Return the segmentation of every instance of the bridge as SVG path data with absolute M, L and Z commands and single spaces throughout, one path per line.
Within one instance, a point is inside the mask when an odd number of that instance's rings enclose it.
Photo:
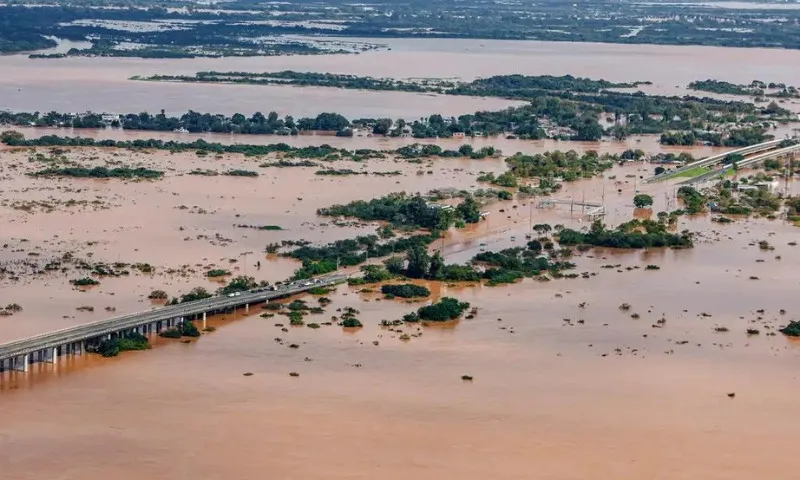
M 650 183 L 668 179 L 687 171 L 700 167 L 709 167 L 722 162 L 730 155 L 748 155 L 765 151 L 778 147 L 784 140 L 774 140 L 733 150 L 723 153 L 711 156 L 685 165 L 676 169 L 667 171 L 658 175 L 652 177 L 645 180 L 645 183 Z
M 739 168 L 751 166 L 769 159 L 777 158 L 800 151 L 800 144 L 798 144 L 758 154 L 747 158 L 736 163 Z M 680 185 L 688 185 L 699 184 L 722 176 L 727 172 L 733 169 L 733 165 L 724 165 L 722 168 L 708 172 L 696 177 L 679 182 Z
M 249 305 L 304 292 L 316 287 L 331 286 L 345 281 L 347 276 L 339 274 L 313 280 L 299 281 L 277 287 L 274 291 L 265 287 L 230 295 L 212 297 L 165 307 L 149 311 L 130 314 L 50 332 L 11 342 L 0 344 L 0 371 L 8 369 L 22 371 L 27 371 L 30 363 L 34 361 L 57 363 L 60 355 L 80 355 L 86 352 L 87 347 L 95 346 L 105 339 L 124 337 L 134 332 L 144 335 L 155 334 L 188 320 L 202 319 L 203 324 L 202 329 L 206 327 L 207 315 L 243 306 L 249 312 Z

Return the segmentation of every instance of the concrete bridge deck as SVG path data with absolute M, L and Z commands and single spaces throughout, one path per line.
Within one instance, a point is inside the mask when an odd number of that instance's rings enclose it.
M 651 183 L 673 177 L 683 172 L 699 167 L 705 167 L 714 165 L 721 162 L 730 155 L 734 154 L 747 155 L 760 152 L 778 147 L 784 139 L 779 139 L 728 151 L 723 153 L 704 158 L 675 169 L 654 176 L 645 180 L 645 183 Z
M 142 334 L 155 333 L 192 318 L 202 318 L 204 322 L 208 314 L 242 306 L 248 309 L 250 304 L 258 303 L 307 291 L 315 287 L 330 286 L 345 281 L 348 276 L 338 274 L 319 279 L 299 282 L 274 290 L 256 289 L 233 296 L 217 296 L 209 298 L 103 320 L 46 333 L 15 341 L 0 344 L 0 370 L 9 369 L 27 371 L 31 354 L 38 354 L 39 359 L 56 362 L 60 355 L 85 353 L 86 343 L 98 342 L 115 334 L 122 334 L 135 331 Z
M 771 159 L 800 152 L 800 144 L 790 146 L 758 154 L 747 158 L 737 163 L 737 167 L 746 167 Z M 721 176 L 734 167 L 731 165 L 727 165 L 722 168 L 708 172 L 702 175 L 679 182 L 679 185 L 691 185 L 703 183 L 712 180 Z

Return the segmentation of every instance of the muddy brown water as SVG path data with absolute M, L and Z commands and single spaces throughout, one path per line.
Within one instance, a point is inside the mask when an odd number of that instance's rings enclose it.
M 193 74 L 199 71 L 247 71 L 256 72 L 288 70 L 339 73 L 398 78 L 453 78 L 466 80 L 500 74 L 571 75 L 616 81 L 649 80 L 655 85 L 641 88 L 650 93 L 685 94 L 688 82 L 710 78 L 748 84 L 756 76 L 759 80 L 796 84 L 800 54 L 797 50 L 724 48 L 689 46 L 622 45 L 582 43 L 439 39 L 434 41 L 411 39 L 389 39 L 385 42 L 392 50 L 368 52 L 357 55 L 176 59 L 72 58 L 49 60 L 33 60 L 24 55 L 0 56 L 0 96 L 3 100 L 2 109 L 78 112 L 89 110 L 123 113 L 140 111 L 182 113 L 188 110 L 231 114 L 236 112 L 275 111 L 282 115 L 308 116 L 330 111 L 342 113 L 350 118 L 387 116 L 414 119 L 436 113 L 456 115 L 483 110 L 497 110 L 513 103 L 501 100 L 401 93 L 271 86 L 219 85 L 134 82 L 127 79 L 135 75 L 172 74 Z M 786 106 L 798 106 L 794 100 Z
M 347 305 L 359 309 L 364 328 L 350 332 L 336 326 L 279 328 L 285 317 L 261 318 L 259 308 L 209 320 L 217 330 L 187 344 L 155 338 L 153 350 L 104 359 L 94 356 L 63 358 L 59 364 L 34 364 L 30 374 L 0 373 L 0 477 L 17 480 L 112 476 L 120 479 L 343 478 L 590 479 L 794 479 L 799 464 L 793 451 L 800 436 L 792 423 L 800 387 L 796 373 L 800 344 L 773 332 L 791 319 L 800 319 L 798 289 L 798 228 L 783 222 L 755 219 L 720 225 L 701 215 L 678 225 L 700 233 L 694 250 L 637 252 L 594 250 L 575 257 L 576 271 L 596 274 L 588 279 L 531 281 L 503 287 L 430 285 L 434 298 L 453 295 L 479 308 L 476 318 L 444 326 L 379 327 L 380 319 L 395 319 L 419 306 L 342 286 L 329 296 L 334 302 L 308 321 L 325 322 Z M 145 297 L 153 287 L 175 294 L 198 285 L 215 288 L 202 274 L 214 266 L 272 281 L 287 277 L 298 264 L 263 255 L 265 243 L 302 237 L 318 243 L 374 232 L 375 226 L 335 226 L 315 214 L 317 208 L 395 191 L 423 192 L 438 187 L 475 188 L 479 171 L 503 172 L 503 160 L 438 160 L 421 166 L 387 160 L 332 165 L 374 172 L 402 169 L 404 176 L 319 177 L 313 168 L 257 168 L 259 161 L 236 156 L 206 159 L 187 153 L 71 149 L 67 156 L 87 165 L 115 161 L 167 170 L 165 179 L 153 182 L 35 179 L 24 174 L 39 167 L 25 152 L 0 150 L 0 246 L 0 262 L 39 261 L 71 251 L 92 261 L 150 262 L 157 274 L 104 279 L 100 286 L 78 292 L 67 283 L 80 272 L 0 280 L 0 304 L 18 302 L 25 310 L 0 320 L 0 342 L 110 316 L 153 307 Z M 626 65 L 632 60 L 676 73 L 675 82 L 694 79 L 702 60 L 710 75 L 727 68 L 731 81 L 750 80 L 751 72 L 731 66 L 731 58 L 774 63 L 763 79 L 790 81 L 792 52 L 668 47 L 679 63 L 652 60 L 656 47 L 629 47 L 583 45 L 558 47 L 584 69 Z M 486 221 L 449 234 L 442 245 L 448 262 L 465 262 L 480 250 L 523 244 L 531 222 L 586 226 L 576 208 L 531 209 L 531 199 L 490 204 Z M 557 198 L 606 202 L 610 224 L 642 215 L 630 206 L 635 189 L 655 195 L 654 211 L 676 208 L 673 184 L 642 185 L 652 165 L 617 167 L 603 178 L 568 184 Z M 505 152 L 574 148 L 618 151 L 628 146 L 609 142 L 593 145 L 521 142 L 499 146 Z M 186 176 L 194 168 L 258 170 L 259 178 Z M 483 58 L 552 54 L 511 42 Z M 463 54 L 432 52 L 438 62 L 452 54 L 466 76 L 500 66 L 462 62 Z M 102 64 L 94 59 L 72 59 L 59 63 L 36 63 L 43 70 Z M 402 140 L 355 138 L 356 145 L 400 145 Z M 236 224 L 281 225 L 284 231 L 259 231 L 232 227 Z M 19 210 L 31 201 L 49 202 L 53 212 Z M 552 64 L 533 61 L 506 66 L 536 71 Z M 123 75 L 98 69 L 98 82 L 117 82 Z M 629 81 L 633 64 L 604 76 Z M 371 70 L 363 63 L 363 72 L 390 75 L 394 64 Z M 297 137 L 296 144 L 319 144 L 321 138 Z M 757 241 L 767 240 L 776 250 L 760 251 Z M 143 73 L 136 60 L 120 68 Z M 287 67 L 307 59 L 275 59 Z M 82 304 L 96 307 L 93 313 L 75 311 Z M 420 58 L 398 46 L 393 53 Z M 24 62 L 18 57 L 2 57 L 0 62 Z M 747 336 L 746 328 L 759 328 L 760 335 Z M 100 204 L 64 204 L 69 199 Z M 366 54 L 345 61 L 366 62 Z M 643 139 L 649 152 L 655 141 Z M 800 194 L 797 181 L 788 190 Z
M 395 319 L 419 305 L 357 292 L 357 287 L 339 287 L 325 313 L 308 319 L 322 323 L 347 305 L 358 309 L 365 328 L 347 332 L 336 326 L 279 330 L 284 317 L 262 318 L 257 314 L 217 317 L 210 322 L 219 329 L 187 345 L 157 338 L 153 349 L 104 360 L 93 356 L 65 358 L 58 365 L 34 364 L 31 374 L 4 372 L 0 378 L 0 433 L 4 478 L 30 479 L 111 474 L 118 478 L 252 478 L 269 471 L 272 478 L 532 478 L 651 478 L 794 478 L 796 430 L 787 422 L 800 389 L 795 371 L 800 345 L 768 334 L 797 314 L 798 250 L 786 244 L 797 238 L 797 228 L 778 221 L 754 220 L 719 226 L 704 217 L 681 221 L 680 227 L 703 232 L 695 249 L 680 251 L 616 252 L 597 250 L 577 257 L 578 270 L 597 273 L 588 280 L 527 281 L 507 287 L 431 285 L 434 296 L 453 295 L 480 308 L 477 317 L 442 328 L 416 326 L 396 327 L 412 337 L 377 326 L 381 319 Z M 443 185 L 473 189 L 478 171 L 503 171 L 503 160 L 438 160 L 427 166 L 385 160 L 334 165 L 372 171 L 404 170 L 405 176 L 318 177 L 314 168 L 261 169 L 239 155 L 207 160 L 194 155 L 73 148 L 67 155 L 91 164 L 113 160 L 149 166 L 169 165 L 166 178 L 155 182 L 32 179 L 22 174 L 33 167 L 26 152 L 3 152 L 3 199 L 31 200 L 104 198 L 109 209 L 56 205 L 50 214 L 2 208 L 4 260 L 25 258 L 31 250 L 47 256 L 71 249 L 96 261 L 150 262 L 158 267 L 157 275 L 103 280 L 101 285 L 80 293 L 66 283 L 73 273 L 2 283 L 3 301 L 17 301 L 25 311 L 0 319 L 3 340 L 106 317 L 104 306 L 115 306 L 118 314 L 152 307 L 144 297 L 152 287 L 175 292 L 197 285 L 215 286 L 201 277 L 210 264 L 271 280 L 285 278 L 298 265 L 292 261 L 267 259 L 261 252 L 267 242 L 300 237 L 319 242 L 375 231 L 373 227 L 323 227 L 314 212 L 321 206 L 402 190 L 423 192 Z M 528 199 L 492 204 L 486 221 L 448 236 L 443 245 L 448 261 L 464 262 L 481 249 L 524 244 L 530 221 L 557 223 L 579 228 L 586 222 L 564 205 L 551 210 L 532 208 Z M 655 194 L 655 211 L 664 209 L 674 193 L 672 185 L 644 185 L 630 176 L 649 175 L 650 165 L 633 165 L 607 172 L 606 178 L 570 184 L 557 197 L 598 201 L 604 194 L 611 223 L 631 218 L 634 187 Z M 184 175 L 193 168 L 250 168 L 262 173 L 257 179 Z M 286 231 L 266 232 L 233 228 L 233 223 L 282 225 Z M 751 243 L 766 238 L 777 250 L 764 253 Z M 164 275 L 163 270 L 189 265 L 195 273 Z M 96 306 L 95 313 L 74 311 L 80 305 Z M 747 337 L 745 328 L 760 328 L 761 335 Z M 661 271 L 644 271 L 647 264 L 659 264 Z M 618 310 L 622 302 L 632 303 L 629 313 Z M 232 242 L 212 240 L 216 233 Z M 622 270 L 600 268 L 619 263 Z

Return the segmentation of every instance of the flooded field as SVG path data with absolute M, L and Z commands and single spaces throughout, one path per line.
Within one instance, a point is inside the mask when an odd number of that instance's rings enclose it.
M 742 219 L 723 225 L 704 215 L 680 217 L 677 229 L 697 232 L 694 249 L 634 251 L 590 250 L 573 258 L 582 277 L 501 286 L 428 284 L 434 299 L 451 295 L 478 308 L 476 316 L 442 325 L 381 327 L 379 321 L 397 319 L 420 306 L 344 285 L 327 295 L 333 302 L 307 321 L 325 322 L 347 306 L 360 310 L 361 329 L 289 327 L 284 317 L 264 318 L 262 308 L 209 318 L 216 330 L 188 343 L 154 337 L 152 350 L 105 359 L 95 355 L 63 357 L 59 364 L 34 363 L 30 373 L 0 372 L 0 478 L 18 480 L 107 477 L 124 480 L 271 478 L 290 479 L 530 479 L 709 480 L 794 479 L 799 463 L 794 452 L 800 435 L 792 423 L 800 390 L 800 345 L 776 331 L 799 316 L 800 229 L 782 220 Z M 265 158 L 71 147 L 63 155 L 80 165 L 141 166 L 164 171 L 163 179 L 150 181 L 39 178 L 26 175 L 46 166 L 35 154 L 52 155 L 47 149 L 0 150 L 0 266 L 13 273 L 0 276 L 0 306 L 17 302 L 23 310 L 0 318 L 0 342 L 158 306 L 145 297 L 155 288 L 176 295 L 197 286 L 218 287 L 204 273 L 215 267 L 269 281 L 287 279 L 300 263 L 263 252 L 268 243 L 301 238 L 318 244 L 375 232 L 377 225 L 318 217 L 317 208 L 401 191 L 422 193 L 445 187 L 476 190 L 480 172 L 504 173 L 504 159 L 436 159 L 417 164 L 393 158 L 323 164 L 368 175 L 319 176 L 316 167 L 260 167 Z M 143 84 L 140 93 L 121 94 L 131 74 L 195 72 L 204 69 L 295 69 L 326 70 L 386 76 L 446 76 L 470 77 L 490 73 L 568 73 L 619 80 L 650 76 L 668 86 L 707 76 L 749 82 L 755 70 L 740 69 L 733 59 L 752 61 L 765 80 L 792 82 L 797 52 L 609 45 L 558 45 L 512 42 L 396 41 L 385 62 L 375 62 L 372 53 L 342 58 L 289 58 L 173 61 L 82 59 L 35 62 L 19 57 L 0 57 L 0 92 L 11 108 L 46 109 L 157 109 L 165 88 L 181 87 L 174 98 L 200 111 L 183 85 Z M 439 244 L 448 263 L 465 262 L 482 250 L 524 245 L 532 223 L 561 224 L 578 230 L 588 224 L 580 206 L 539 207 L 539 199 L 518 198 L 486 205 L 487 217 L 477 225 L 452 230 Z M 609 225 L 648 215 L 631 204 L 636 191 L 654 195 L 653 212 L 678 209 L 674 183 L 644 184 L 655 166 L 630 162 L 594 179 L 567 183 L 554 199 L 604 203 Z M 638 147 L 650 153 L 688 151 L 699 157 L 722 151 L 706 147 L 687 149 L 661 147 L 653 136 L 593 143 L 491 139 L 436 141 L 443 147 L 494 145 L 507 154 L 565 150 L 615 152 Z M 100 279 L 100 286 L 75 288 L 69 281 L 86 275 L 76 268 L 36 273 L 44 265 L 69 253 L 86 263 L 149 263 L 156 271 Z M 203 139 L 225 143 L 275 143 L 392 149 L 415 139 L 202 135 Z M 156 138 L 192 141 L 197 136 L 173 133 L 20 129 L 28 138 L 51 133 L 119 139 Z M 264 95 L 263 87 L 244 87 L 253 98 L 231 97 L 225 86 L 195 86 L 208 91 L 209 111 L 256 110 L 250 100 Z M 279 91 L 289 111 L 337 110 L 327 97 L 289 96 Z M 256 170 L 258 177 L 190 175 L 195 170 Z M 426 115 L 430 99 L 405 102 L 409 95 L 390 107 Z M 278 225 L 282 230 L 263 231 L 235 225 Z M 791 181 L 778 188 L 799 195 L 800 183 Z M 341 98 L 362 99 L 364 92 L 344 92 Z M 466 110 L 473 108 L 460 97 L 453 100 Z M 774 250 L 759 249 L 758 241 L 768 241 Z M 317 306 L 317 295 L 299 297 Z

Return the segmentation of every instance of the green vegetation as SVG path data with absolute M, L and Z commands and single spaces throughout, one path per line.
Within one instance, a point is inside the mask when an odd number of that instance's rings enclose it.
M 688 86 L 690 89 L 723 94 L 760 97 L 791 98 L 798 98 L 800 95 L 796 87 L 774 82 L 767 83 L 757 80 L 752 81 L 749 85 L 735 84 L 729 82 L 713 80 L 691 82 Z
M 664 223 L 650 220 L 634 220 L 620 225 L 614 230 L 608 230 L 601 221 L 597 220 L 592 223 L 589 232 L 585 233 L 566 228 L 562 229 L 558 234 L 558 240 L 560 245 L 586 245 L 615 248 L 630 248 L 635 249 L 657 247 L 665 247 L 688 248 L 693 246 L 691 232 L 683 231 L 680 235 L 669 233 Z
M 201 332 L 197 328 L 192 321 L 184 321 L 176 326 L 165 330 L 158 335 L 165 338 L 180 338 L 185 336 L 188 337 L 197 337 L 201 336 Z
M 155 289 L 157 290 L 153 290 L 149 293 L 147 298 L 153 300 L 166 300 L 168 299 L 168 295 L 166 291 Z
M 597 92 L 610 88 L 633 88 L 648 82 L 614 83 L 603 80 L 594 80 L 586 78 L 577 78 L 570 75 L 558 77 L 547 75 L 538 76 L 506 75 L 477 80 L 467 83 L 442 80 L 425 79 L 418 81 L 408 81 L 385 78 L 362 77 L 354 75 L 310 72 L 287 71 L 257 73 L 249 72 L 218 72 L 212 71 L 198 72 L 194 75 L 155 75 L 142 78 L 137 76 L 136 80 L 200 83 L 239 83 L 255 85 L 283 85 L 329 87 L 347 89 L 445 93 L 459 95 L 471 95 L 482 96 L 495 91 L 502 89 L 507 96 L 516 91 L 516 96 L 523 96 L 530 90 L 544 90 L 584 92 Z
M 91 168 L 85 167 L 62 167 L 64 168 L 51 167 L 30 174 L 31 176 L 48 177 L 64 177 L 87 178 L 114 178 L 133 179 L 137 178 L 148 179 L 160 179 L 164 174 L 163 172 L 141 167 L 132 168 L 128 167 L 116 167 L 110 169 L 106 167 L 95 167 Z
M 253 277 L 245 276 L 238 276 L 228 281 L 230 282 L 218 290 L 218 293 L 222 295 L 239 292 L 244 292 L 255 288 L 259 286 Z
M 363 326 L 361 322 L 355 316 L 361 312 L 351 307 L 346 307 L 344 312 L 341 316 L 341 321 L 338 325 L 348 328 L 359 328 Z
M 735 84 L 728 82 L 708 79 L 710 80 L 698 81 L 689 82 L 688 89 L 724 94 L 737 95 L 746 95 L 759 96 L 763 94 L 763 89 L 759 88 L 755 81 L 749 86 Z
M 384 295 L 403 298 L 421 298 L 430 296 L 430 291 L 427 287 L 411 284 L 401 284 L 397 285 L 384 285 L 381 287 L 381 291 Z
M 94 113 L 76 115 L 53 112 L 43 114 L 0 112 L 0 124 L 20 125 L 65 126 L 80 128 L 98 128 L 109 125 L 131 130 L 170 131 L 183 129 L 192 132 L 293 135 L 306 131 L 320 130 L 336 132 L 338 136 L 352 136 L 354 129 L 371 130 L 375 135 L 404 136 L 410 135 L 416 138 L 448 138 L 456 135 L 473 136 L 509 135 L 525 139 L 555 138 L 567 140 L 596 141 L 605 135 L 621 139 L 632 134 L 663 133 L 662 143 L 688 145 L 701 141 L 716 145 L 746 145 L 768 137 L 761 123 L 768 121 L 791 121 L 792 113 L 774 103 L 762 108 L 751 103 L 722 101 L 710 98 L 650 96 L 637 92 L 612 91 L 608 89 L 634 85 L 571 77 L 500 75 L 465 83 L 422 81 L 418 89 L 452 95 L 492 96 L 524 101 L 525 105 L 492 112 L 477 112 L 456 117 L 434 114 L 409 123 L 403 119 L 377 118 L 348 119 L 335 112 L 322 113 L 313 118 L 279 117 L 274 111 L 265 116 L 259 111 L 249 117 L 240 113 L 229 116 L 191 111 L 179 116 L 143 113 L 123 115 L 111 122 Z M 495 155 L 494 149 L 486 147 L 476 151 L 466 144 L 457 151 L 442 151 L 440 147 L 401 147 L 397 153 L 406 156 L 405 150 L 417 151 L 437 148 L 442 156 L 462 156 L 479 159 Z M 360 78 L 359 85 L 380 83 L 382 89 L 392 85 L 399 90 L 414 82 Z M 613 115 L 613 125 L 606 128 L 600 122 L 602 114 Z M 330 74 L 278 72 L 278 75 L 325 76 Z M 728 130 L 733 123 L 751 126 Z M 237 72 L 238 77 L 263 75 Z M 336 86 L 350 85 L 349 81 L 332 84 Z M 32 141 L 11 140 L 16 145 Z M 261 149 L 247 148 L 251 152 Z
M 476 255 L 472 261 L 486 267 L 481 276 L 488 280 L 488 285 L 493 286 L 508 283 L 513 283 L 525 277 L 542 279 L 542 275 L 549 273 L 554 279 L 563 276 L 563 271 L 574 268 L 575 264 L 564 261 L 554 261 L 540 255 L 540 250 L 537 245 L 538 241 L 529 242 L 527 250 L 517 247 L 502 250 L 498 252 L 482 252 Z
M 212 269 L 212 270 L 207 271 L 206 276 L 210 278 L 214 278 L 226 276 L 231 275 L 231 272 L 227 270 L 223 269 Z
M 360 236 L 353 239 L 339 240 L 322 247 L 302 246 L 283 255 L 303 261 L 302 267 L 296 271 L 293 278 L 307 278 L 335 271 L 340 266 L 353 266 L 361 264 L 368 259 L 390 255 L 394 252 L 406 251 L 414 246 L 426 246 L 433 242 L 437 237 L 432 235 L 419 235 L 382 242 L 374 235 Z
M 200 287 L 196 287 L 189 292 L 185 294 L 181 295 L 180 299 L 174 297 L 170 304 L 175 304 L 193 301 L 200 300 L 214 296 L 205 289 L 206 288 Z
M 102 340 L 95 351 L 104 357 L 113 357 L 124 351 L 141 350 L 146 350 L 151 348 L 147 337 L 136 332 L 127 334 L 123 337 Z
M 706 199 L 699 191 L 692 187 L 688 186 L 683 186 L 678 189 L 677 196 L 684 204 L 684 210 L 689 214 L 697 214 L 705 211 Z
M 737 128 L 732 128 L 722 133 L 696 130 L 676 131 L 669 131 L 661 134 L 660 143 L 664 145 L 676 145 L 691 146 L 700 142 L 714 146 L 742 147 L 765 142 L 774 139 L 773 135 L 767 133 L 767 129 L 762 126 L 744 126 Z M 788 111 L 781 109 L 776 113 L 784 116 L 788 115 Z M 734 118 L 730 118 L 731 123 L 737 120 Z M 750 120 L 756 120 L 752 116 Z
M 582 178 L 590 178 L 612 167 L 614 163 L 620 161 L 620 156 L 606 154 L 600 155 L 594 151 L 588 151 L 581 155 L 571 150 L 566 152 L 557 151 L 547 152 L 530 156 L 518 153 L 505 159 L 505 163 L 509 166 L 509 172 L 519 178 L 551 178 L 558 177 L 566 181 L 572 181 Z
M 439 302 L 429 305 L 421 307 L 417 312 L 417 316 L 424 321 L 442 322 L 456 319 L 461 316 L 463 312 L 469 308 L 470 304 L 466 302 L 461 302 L 454 298 L 450 297 L 443 297 Z
M 82 278 L 70 280 L 70 283 L 75 286 L 91 286 L 98 285 L 101 283 L 100 282 L 96 280 L 89 277 L 84 277 Z
M 314 287 L 310 289 L 309 288 L 308 293 L 312 295 L 325 295 L 330 293 L 334 290 L 328 287 Z M 330 300 L 324 297 L 323 297 L 319 299 L 320 303 L 324 303 Z
M 239 228 L 247 228 L 259 230 L 270 231 L 280 231 L 284 229 L 281 226 L 275 225 L 263 225 L 259 226 L 257 225 L 253 225 L 235 224 L 234 227 Z
M 785 335 L 793 337 L 800 337 L 800 321 L 792 321 L 785 327 L 778 330 Z
M 258 177 L 259 175 L 257 172 L 253 171 L 237 169 L 233 169 L 225 172 L 224 175 L 230 176 L 249 177 Z
M 634 196 L 633 202 L 636 208 L 645 208 L 649 207 L 653 205 L 653 197 L 649 195 L 645 194 L 638 194 Z
M 716 185 L 701 192 L 689 186 L 684 186 L 678 189 L 678 196 L 684 203 L 686 213 L 695 214 L 705 211 L 708 205 L 712 212 L 725 215 L 750 215 L 754 213 L 765 216 L 773 214 L 779 210 L 782 204 L 781 199 L 768 189 L 747 185 L 773 179 L 767 175 L 761 173 L 757 175 L 741 179 L 737 182 L 726 180 L 720 181 Z M 791 207 L 791 202 L 787 202 L 787 206 Z M 743 185 L 750 188 L 743 189 Z
M 709 173 L 711 169 L 704 167 L 693 167 L 693 168 L 680 172 L 676 172 L 672 177 L 679 177 L 692 178 Z
M 481 220 L 479 206 L 473 197 L 468 197 L 454 209 L 431 203 L 418 195 L 413 196 L 402 193 L 394 193 L 367 201 L 360 200 L 341 205 L 336 205 L 318 210 L 318 215 L 354 217 L 366 221 L 384 221 L 389 222 L 396 226 L 412 229 L 426 229 L 432 231 L 445 230 L 455 223 L 459 219 L 467 223 L 476 223 Z

